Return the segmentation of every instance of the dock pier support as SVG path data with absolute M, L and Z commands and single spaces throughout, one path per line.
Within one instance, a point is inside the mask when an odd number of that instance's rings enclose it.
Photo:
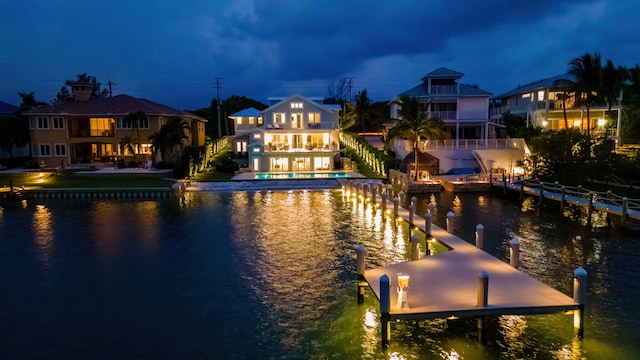
M 579 308 L 574 311 L 574 334 L 579 338 L 583 338 L 584 334 L 584 307 L 586 300 L 587 274 L 586 270 L 582 267 L 578 267 L 574 272 L 573 297 L 574 302 L 579 303 Z
M 482 271 L 478 274 L 477 291 L 477 307 L 487 307 L 488 303 L 488 293 L 489 275 L 486 271 Z M 478 339 L 481 344 L 486 344 L 487 331 L 485 326 L 486 320 L 486 316 L 481 316 L 477 318 L 478 334 Z
M 480 249 L 481 250 L 483 249 L 484 235 L 484 227 L 482 224 L 478 224 L 476 227 L 476 248 Z
M 358 294 L 357 296 L 358 300 L 358 304 L 364 303 L 364 299 L 365 287 L 368 286 L 364 276 L 365 268 L 365 248 L 363 244 L 359 244 L 356 248 L 357 276 L 358 290 Z
M 389 277 L 385 274 L 380 277 L 380 303 L 381 321 L 381 325 L 382 347 L 388 347 L 390 343 L 390 281 Z

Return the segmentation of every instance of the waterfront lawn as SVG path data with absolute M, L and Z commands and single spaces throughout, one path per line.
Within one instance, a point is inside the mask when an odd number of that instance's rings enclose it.
M 11 180 L 16 187 L 22 186 L 26 189 L 55 188 L 145 188 L 167 188 L 174 184 L 176 180 L 166 178 L 166 174 L 57 174 L 50 172 L 27 172 L 23 173 L 18 173 L 0 174 L 0 187 L 7 189 Z

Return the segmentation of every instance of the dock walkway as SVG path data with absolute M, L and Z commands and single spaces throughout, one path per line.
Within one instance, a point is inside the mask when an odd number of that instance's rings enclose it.
M 389 315 L 390 319 L 418 319 L 460 317 L 479 317 L 489 315 L 543 314 L 580 309 L 584 306 L 572 298 L 548 286 L 454 235 L 432 224 L 430 235 L 448 247 L 450 251 L 364 271 L 364 279 L 379 300 L 381 299 L 381 277 L 388 275 L 391 291 Z M 385 209 L 379 190 L 376 197 L 365 194 L 367 186 L 358 186 L 352 181 L 348 186 L 362 197 L 362 201 L 372 202 L 375 197 L 375 205 L 383 211 L 393 217 L 396 207 L 392 200 L 387 200 Z M 408 291 L 408 309 L 399 308 L 396 295 L 398 274 L 408 275 L 410 279 Z M 487 306 L 478 306 L 478 277 L 481 272 L 485 272 L 489 275 Z M 412 225 L 427 233 L 427 219 L 414 214 Z M 408 222 L 411 216 L 410 210 L 397 206 L 397 216 Z

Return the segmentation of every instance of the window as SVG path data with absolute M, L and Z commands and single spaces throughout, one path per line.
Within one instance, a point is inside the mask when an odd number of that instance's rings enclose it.
M 284 117 L 285 119 L 285 114 L 283 113 L 275 113 L 274 116 L 274 124 L 284 124 L 285 122 Z
M 37 128 L 40 129 L 47 129 L 49 128 L 48 123 L 48 118 L 46 117 L 37 117 Z
M 255 124 L 255 117 L 249 117 L 249 124 Z
M 114 120 L 111 118 L 90 118 L 90 126 L 91 136 L 107 136 L 111 135 L 111 125 Z
M 124 118 L 118 118 L 117 121 L 117 125 L 119 129 L 135 129 L 134 123 L 132 122 L 125 121 Z M 138 129 L 148 129 L 149 127 L 149 121 L 148 117 L 145 117 L 140 119 L 138 125 Z M 162 118 L 161 121 L 162 123 Z
M 263 123 L 263 119 L 260 115 L 257 119 L 257 125 L 262 125 Z
M 53 128 L 56 129 L 64 129 L 64 118 L 62 117 L 53 117 Z
M 544 91 L 543 91 L 538 91 L 538 99 L 536 100 L 541 101 L 546 100 L 544 99 L 545 93 Z
M 236 124 L 238 125 L 242 125 L 242 117 L 237 117 L 236 120 Z
M 299 113 L 292 113 L 291 116 L 291 127 L 294 128 L 302 128 L 302 120 L 303 114 Z
M 309 113 L 308 116 L 308 122 L 311 123 L 319 123 L 320 121 L 320 114 L 318 113 Z
M 302 135 L 300 134 L 295 134 L 293 135 L 292 136 L 292 148 L 297 149 L 299 149 L 303 147 L 302 139 Z
M 39 154 L 39 150 L 38 152 L 39 146 L 36 144 L 32 144 L 32 155 L 34 156 L 38 156 Z
M 55 144 L 54 147 L 55 152 L 55 156 L 66 156 L 67 154 L 66 148 L 66 144 Z
M 236 143 L 236 153 L 243 153 L 247 152 L 247 145 L 246 141 L 239 141 L 237 142 Z
M 318 158 L 314 158 L 314 169 L 317 170 L 329 170 L 330 164 L 330 158 L 328 157 L 316 157 Z
M 294 109 L 302 109 L 303 107 L 303 103 L 301 102 L 292 102 L 291 104 L 291 108 Z
M 52 156 L 51 155 L 51 148 L 49 144 L 40 144 L 39 147 L 39 156 L 48 157 Z

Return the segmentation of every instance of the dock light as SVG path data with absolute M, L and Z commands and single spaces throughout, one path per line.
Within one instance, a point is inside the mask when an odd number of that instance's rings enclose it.
M 397 289 L 398 294 L 397 307 L 400 309 L 409 309 L 408 300 L 408 294 L 409 282 L 410 276 L 400 273 L 398 275 L 398 291 Z

